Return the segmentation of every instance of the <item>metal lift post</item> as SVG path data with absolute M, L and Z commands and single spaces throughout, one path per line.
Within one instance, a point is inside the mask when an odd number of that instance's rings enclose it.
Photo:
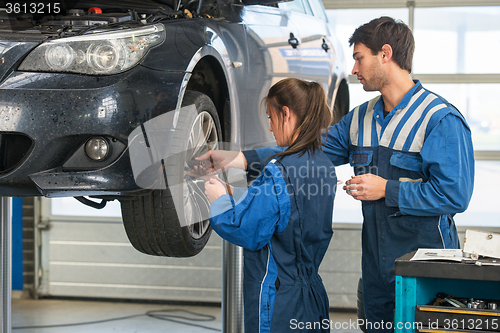
M 222 333 L 243 333 L 244 330 L 243 325 L 244 320 L 243 315 L 243 249 L 224 240 L 223 243 L 223 261 L 222 268 L 223 272 L 222 283 Z
M 1 303 L 2 321 L 0 327 L 0 333 L 10 333 L 12 328 L 11 321 L 11 309 L 12 287 L 12 274 L 11 270 L 12 264 L 12 249 L 11 204 L 11 197 L 0 197 L 0 252 L 1 250 L 0 259 L 1 263 L 0 276 L 0 280 L 2 285 L 1 292 Z

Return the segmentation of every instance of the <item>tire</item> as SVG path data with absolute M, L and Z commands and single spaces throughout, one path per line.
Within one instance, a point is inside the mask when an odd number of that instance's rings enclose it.
M 365 317 L 363 301 L 362 282 L 362 278 L 360 278 L 358 282 L 357 295 L 357 316 L 358 320 L 360 320 L 361 324 L 359 328 L 363 331 L 361 332 L 367 333 L 366 325 L 365 321 Z
M 332 120 L 331 124 L 332 126 L 339 122 L 349 111 L 349 90 L 347 85 L 345 81 L 342 81 L 340 85 L 335 99 L 334 106 L 332 112 Z
M 124 226 L 128 237 L 132 245 L 139 251 L 150 255 L 174 257 L 189 257 L 198 254 L 208 242 L 211 232 L 208 216 L 209 203 L 204 194 L 204 181 L 190 178 L 186 172 L 187 162 L 202 148 L 218 149 L 218 145 L 221 140 L 221 129 L 216 108 L 208 96 L 198 92 L 186 91 L 182 106 L 195 105 L 196 109 L 195 113 L 186 112 L 179 115 L 172 142 L 171 148 L 177 152 L 168 158 L 165 167 L 167 188 L 163 190 L 153 190 L 148 194 L 120 200 Z M 204 140 L 200 139 L 196 134 L 203 135 Z M 190 223 L 190 221 L 202 221 L 195 223 Z M 208 144 L 200 144 L 200 140 Z

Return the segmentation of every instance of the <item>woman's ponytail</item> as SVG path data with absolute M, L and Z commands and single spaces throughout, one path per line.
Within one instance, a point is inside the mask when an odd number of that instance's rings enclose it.
M 282 157 L 298 153 L 302 155 L 307 152 L 314 153 L 317 149 L 321 150 L 322 146 L 321 141 L 321 134 L 322 130 L 328 127 L 331 122 L 332 116 L 330 109 L 326 103 L 326 98 L 324 90 L 320 84 L 316 82 L 309 82 L 302 80 L 293 78 L 289 78 L 280 81 L 273 86 L 264 100 L 269 108 L 270 105 L 272 111 L 277 113 L 279 119 L 283 119 L 282 109 L 285 105 L 294 112 L 297 117 L 297 123 L 292 135 L 295 139 L 286 150 L 273 156 L 282 158 Z

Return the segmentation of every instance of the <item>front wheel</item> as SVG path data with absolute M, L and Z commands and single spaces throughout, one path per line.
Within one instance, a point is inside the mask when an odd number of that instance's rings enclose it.
M 221 138 L 221 130 L 216 108 L 208 96 L 198 92 L 186 91 L 182 106 L 194 105 L 196 109 L 195 113 L 180 114 L 172 141 L 172 147 L 177 153 L 169 157 L 165 165 L 165 172 L 168 182 L 166 190 L 154 190 L 145 195 L 120 200 L 124 225 L 128 237 L 133 246 L 141 252 L 152 255 L 175 257 L 189 257 L 198 254 L 208 242 L 211 232 L 208 214 L 210 204 L 204 194 L 204 181 L 190 177 L 187 173 L 189 161 L 207 149 L 218 149 Z

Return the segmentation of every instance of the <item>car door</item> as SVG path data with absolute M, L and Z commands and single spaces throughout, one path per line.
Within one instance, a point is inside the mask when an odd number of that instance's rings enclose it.
M 296 37 L 298 33 L 290 18 L 290 13 L 274 5 L 247 5 L 243 8 L 241 16 L 247 31 L 248 50 L 250 59 L 248 77 L 246 81 L 247 101 L 246 113 L 243 117 L 245 122 L 242 127 L 244 131 L 245 144 L 243 148 L 248 149 L 260 147 L 264 141 L 266 145 L 275 145 L 275 141 L 269 129 L 269 123 L 265 114 L 261 109 L 261 102 L 273 84 L 286 77 L 302 77 L 301 55 L 297 47 L 300 41 Z
M 293 0 L 295 1 L 279 3 L 279 7 L 290 12 L 290 19 L 297 28 L 300 42 L 299 47 L 302 61 L 301 72 L 301 78 L 321 83 L 326 91 L 329 91 L 329 87 L 332 81 L 333 65 L 335 61 L 335 54 L 333 48 L 329 39 L 330 33 L 325 12 L 320 0 Z

